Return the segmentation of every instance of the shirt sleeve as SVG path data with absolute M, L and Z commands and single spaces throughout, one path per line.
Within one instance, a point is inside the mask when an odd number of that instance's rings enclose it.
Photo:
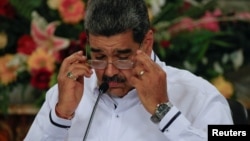
M 170 110 L 163 118 L 159 124 L 159 130 L 166 136 L 166 140 L 173 141 L 207 141 L 208 137 L 208 125 L 215 124 L 233 124 L 232 118 L 229 106 L 226 100 L 213 85 L 206 80 L 201 77 L 198 77 L 189 72 L 170 67 L 167 67 L 166 71 L 170 77 L 168 79 L 168 93 L 169 99 L 174 106 Z
M 60 141 L 64 140 L 67 136 L 68 135 L 68 131 L 71 125 L 71 120 L 63 119 L 57 116 L 55 112 L 55 104 L 57 100 L 58 93 L 57 88 L 55 88 L 55 87 L 48 91 L 46 98 L 47 99 L 36 116 L 24 140 L 25 141 L 32 141 L 36 140 L 45 141 Z
M 206 134 L 206 132 L 204 132 L 198 131 L 194 129 L 193 130 L 190 123 L 174 105 L 169 112 L 164 117 L 159 124 L 159 129 L 161 130 L 168 140 L 173 140 L 178 141 L 185 138 L 185 139 L 195 141 L 202 141 L 207 139 Z M 191 139 L 186 139 L 189 138 Z

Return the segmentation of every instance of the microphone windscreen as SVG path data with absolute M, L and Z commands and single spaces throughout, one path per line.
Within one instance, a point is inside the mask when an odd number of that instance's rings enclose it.
M 101 93 L 105 93 L 109 88 L 109 84 L 106 82 L 104 82 L 100 85 L 99 90 Z

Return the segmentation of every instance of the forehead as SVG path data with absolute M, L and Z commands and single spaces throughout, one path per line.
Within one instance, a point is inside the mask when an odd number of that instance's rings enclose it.
M 131 31 L 129 31 L 124 33 L 123 33 L 107 37 L 108 36 L 98 36 L 90 34 L 89 37 L 89 43 L 92 48 L 103 50 L 114 50 L 119 49 L 117 50 L 123 49 L 132 48 L 139 44 L 137 43 L 133 40 L 133 36 Z

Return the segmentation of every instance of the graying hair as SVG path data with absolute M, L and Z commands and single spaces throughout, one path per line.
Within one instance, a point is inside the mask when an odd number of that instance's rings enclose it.
M 150 28 L 150 24 L 148 14 L 147 7 L 144 1 L 145 0 L 89 0 L 87 7 L 87 9 L 85 19 L 85 28 L 88 35 L 91 34 L 95 35 L 110 36 L 125 32 L 131 30 L 132 30 L 133 34 L 133 38 L 135 42 L 141 43 L 145 35 Z

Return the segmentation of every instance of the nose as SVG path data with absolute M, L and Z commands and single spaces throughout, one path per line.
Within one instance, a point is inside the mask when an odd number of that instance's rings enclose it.
M 105 75 L 112 77 L 113 76 L 119 72 L 119 68 L 118 70 L 117 68 L 112 62 L 108 62 L 106 67 L 105 70 Z

